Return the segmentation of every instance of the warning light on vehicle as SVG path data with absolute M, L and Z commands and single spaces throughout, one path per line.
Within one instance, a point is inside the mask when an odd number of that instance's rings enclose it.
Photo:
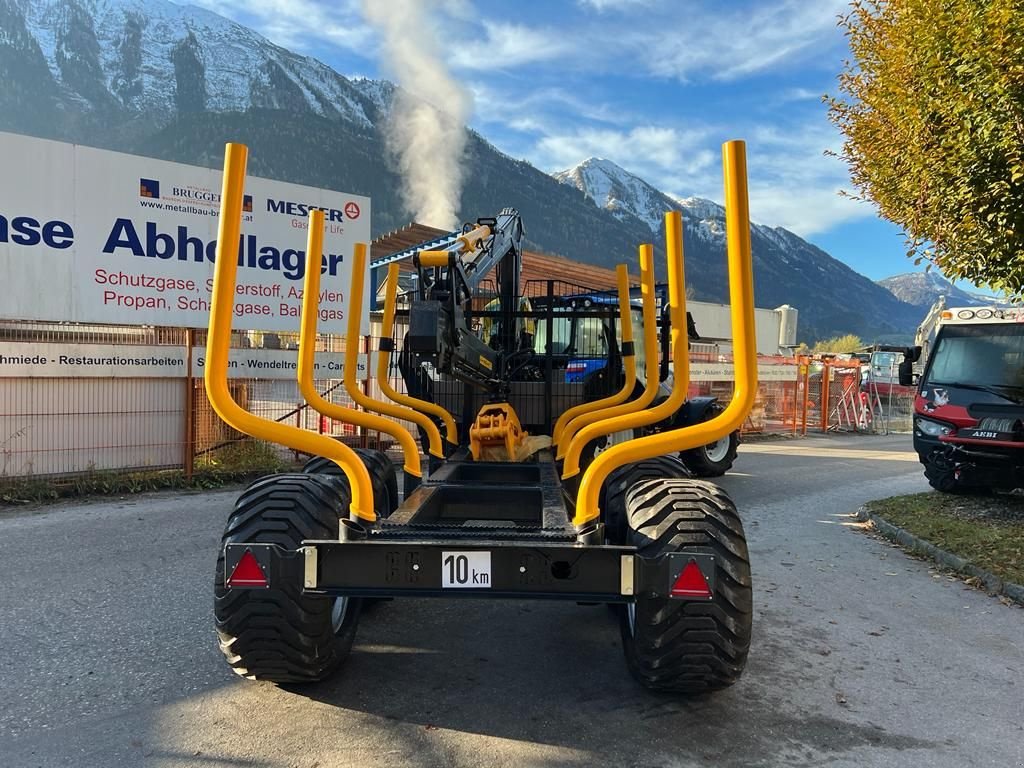
M 706 579 L 696 561 L 691 559 L 682 570 L 671 589 L 671 596 L 678 597 L 712 599 L 712 594 Z
M 974 311 L 965 309 L 958 312 L 958 319 L 972 319 L 975 315 Z
M 246 551 L 236 565 L 226 582 L 227 588 L 246 587 L 269 587 L 267 578 L 251 550 Z
M 992 310 L 986 309 L 981 309 L 977 311 L 976 316 L 979 319 L 988 319 L 994 316 Z

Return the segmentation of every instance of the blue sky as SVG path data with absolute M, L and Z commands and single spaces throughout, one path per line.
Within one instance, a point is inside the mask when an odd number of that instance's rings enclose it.
M 549 172 L 566 169 L 591 156 L 606 157 L 671 195 L 721 199 L 720 143 L 730 138 L 747 140 L 752 218 L 760 223 L 785 226 L 873 279 L 919 269 L 907 258 L 900 229 L 879 219 L 873 206 L 841 197 L 838 191 L 850 187 L 844 163 L 824 152 L 840 148 L 841 137 L 828 121 L 821 94 L 832 93 L 848 49 L 836 19 L 848 4 L 831 0 L 795 0 L 715 2 L 708 0 L 502 0 L 435 0 L 429 4 L 443 56 L 455 78 L 473 94 L 472 126 L 501 150 Z M 347 76 L 389 77 L 387 62 L 379 60 L 379 39 L 363 18 L 361 0 L 199 0 L 202 5 L 253 28 L 280 45 L 316 57 Z M 389 3 L 397 14 L 406 0 L 367 0 Z

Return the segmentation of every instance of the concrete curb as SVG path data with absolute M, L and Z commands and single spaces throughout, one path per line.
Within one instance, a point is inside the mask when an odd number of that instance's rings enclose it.
M 994 574 L 978 567 L 966 560 L 938 547 L 900 527 L 894 525 L 862 506 L 857 513 L 857 519 L 862 522 L 871 522 L 881 535 L 913 552 L 927 556 L 948 569 L 979 579 L 990 593 L 1005 596 L 1024 607 L 1024 586 L 1003 580 Z

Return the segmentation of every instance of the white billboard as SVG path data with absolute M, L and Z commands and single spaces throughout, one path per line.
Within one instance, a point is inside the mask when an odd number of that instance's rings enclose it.
M 216 245 L 222 171 L 0 132 L 0 160 L 4 170 L 0 184 L 0 319 L 201 327 L 207 326 Z M 236 252 L 239 265 L 233 327 L 248 330 L 289 331 L 298 330 L 305 263 L 307 216 L 310 207 L 325 210 L 324 252 L 319 259 L 321 273 L 320 332 L 342 334 L 354 243 L 370 240 L 370 198 L 249 176 L 246 183 L 242 233 Z M 363 307 L 369 307 L 368 282 Z M 369 328 L 364 316 L 363 333 Z

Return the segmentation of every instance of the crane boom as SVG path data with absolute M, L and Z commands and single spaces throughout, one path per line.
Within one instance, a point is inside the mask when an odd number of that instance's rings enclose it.
M 481 218 L 461 231 L 410 249 L 416 270 L 415 300 L 410 305 L 408 349 L 419 363 L 430 362 L 438 371 L 451 375 L 465 383 L 494 392 L 507 388 L 504 365 L 509 356 L 521 348 L 520 323 L 516 316 L 520 301 L 521 245 L 523 230 L 521 217 L 515 209 L 505 208 L 497 217 Z M 479 297 L 480 284 L 493 273 L 497 289 L 496 305 L 498 334 L 488 340 L 479 339 L 471 330 L 470 323 L 474 312 L 473 299 Z

